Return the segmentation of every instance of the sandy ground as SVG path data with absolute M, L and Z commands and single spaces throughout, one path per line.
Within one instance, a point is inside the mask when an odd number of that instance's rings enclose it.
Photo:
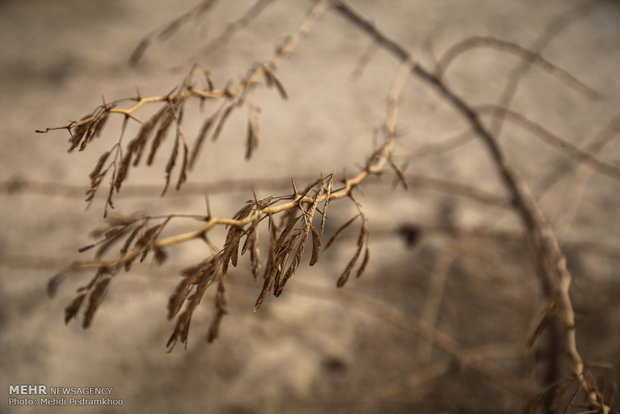
M 67 280 L 53 299 L 45 295 L 48 278 L 78 256 L 77 249 L 90 242 L 89 231 L 101 225 L 104 201 L 99 197 L 87 211 L 80 197 L 61 189 L 15 186 L 20 180 L 88 187 L 88 175 L 101 152 L 108 150 L 118 136 L 119 120 L 111 121 L 101 137 L 83 152 L 67 154 L 66 130 L 36 135 L 33 130 L 77 120 L 101 102 L 135 95 L 137 87 L 143 96 L 164 94 L 180 82 L 195 61 L 210 69 L 219 87 L 238 82 L 255 62 L 269 60 L 278 41 L 296 30 L 311 5 L 309 1 L 274 1 L 249 27 L 235 34 L 225 46 L 204 53 L 204 47 L 254 3 L 246 0 L 221 1 L 211 15 L 184 26 L 166 42 L 155 42 L 135 68 L 126 62 L 141 38 L 192 7 L 196 1 L 152 2 L 140 0 L 0 0 L 0 176 L 3 183 L 0 208 L 0 412 L 136 413 L 203 412 L 215 413 L 414 412 L 516 412 L 529 402 L 499 377 L 486 378 L 420 340 L 411 327 L 416 318 L 425 318 L 456 342 L 518 379 L 540 386 L 542 368 L 528 369 L 525 339 L 545 301 L 521 243 L 428 236 L 412 249 L 392 231 L 402 224 L 474 226 L 515 231 L 519 224 L 508 211 L 453 196 L 453 191 L 428 191 L 413 184 L 408 191 L 393 188 L 393 173 L 369 180 L 358 196 L 369 218 L 371 259 L 365 275 L 337 291 L 335 282 L 354 250 L 356 234 L 352 230 L 311 269 L 304 263 L 279 299 L 269 298 L 259 313 L 251 310 L 261 286 L 252 280 L 246 256 L 230 274 L 229 307 L 218 341 L 209 345 L 202 340 L 212 314 L 212 295 L 207 295 L 193 321 L 188 345 L 166 353 L 165 344 L 174 324 L 166 319 L 166 304 L 180 268 L 202 260 L 209 251 L 199 241 L 173 247 L 164 267 L 146 263 L 116 277 L 89 330 L 63 322 L 63 314 L 77 287 L 89 280 L 86 274 Z M 226 179 L 253 179 L 259 197 L 290 192 L 286 178 L 356 171 L 377 144 L 372 132 L 383 123 L 386 93 L 399 62 L 379 49 L 358 77 L 351 75 L 373 42 L 335 13 L 328 13 L 277 73 L 290 98 L 284 103 L 273 89 L 258 88 L 250 100 L 261 108 L 261 142 L 253 159 L 245 161 L 245 110 L 233 115 L 218 142 L 207 143 L 187 184 L 211 183 Z M 620 201 L 617 178 L 576 169 L 570 158 L 514 124 L 506 123 L 501 141 L 509 159 L 533 188 L 548 171 L 562 165 L 571 166 L 548 192 L 536 194 L 548 219 L 560 227 L 575 280 L 573 290 L 580 347 L 597 375 L 614 384 L 620 364 L 619 314 L 614 305 L 620 291 L 617 248 L 620 243 Z M 554 36 L 542 55 L 606 96 L 591 101 L 537 67 L 530 70 L 520 84 L 512 107 L 578 147 L 584 146 L 616 115 L 620 98 L 620 2 L 600 1 Z M 377 1 L 358 0 L 350 3 L 430 67 L 429 38 L 438 55 L 468 36 L 492 36 L 530 47 L 550 23 L 584 2 L 555 0 Z M 445 154 L 414 155 L 429 144 L 448 141 L 468 128 L 465 122 L 422 81 L 411 79 L 403 92 L 394 160 L 411 174 L 441 177 L 504 195 L 483 147 L 474 139 Z M 478 48 L 461 55 L 445 74 L 453 89 L 475 106 L 497 102 L 519 58 L 494 49 Z M 9 384 L 42 384 L 48 387 L 112 387 L 112 398 L 123 400 L 123 407 L 9 407 Z M 117 212 L 205 214 L 202 191 L 137 198 L 130 188 L 117 197 Z M 229 218 L 251 195 L 250 185 L 209 195 L 214 214 Z M 153 167 L 132 171 L 128 185 L 163 185 L 165 158 L 162 154 Z M 334 203 L 327 230 L 330 235 L 356 211 L 352 203 Z M 186 109 L 184 129 L 192 137 L 206 115 L 195 105 Z M 618 167 L 620 151 L 614 140 L 599 157 Z M 195 222 L 180 221 L 169 228 L 167 235 L 194 228 Z M 531 358 L 539 363 L 546 358 L 544 343 Z M 439 300 L 436 319 L 429 315 L 430 299 Z M 270 178 L 284 179 L 284 187 L 260 183 Z M 143 120 L 154 110 L 148 106 L 136 114 Z M 222 243 L 224 233 L 216 230 L 213 241 Z M 594 241 L 610 248 L 585 248 Z M 131 124 L 126 134 L 135 134 L 139 126 Z M 443 281 L 441 263 L 449 265 Z

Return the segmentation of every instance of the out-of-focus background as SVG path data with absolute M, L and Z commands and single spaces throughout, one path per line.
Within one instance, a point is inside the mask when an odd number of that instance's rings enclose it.
M 187 23 L 166 39 L 155 39 L 135 68 L 127 60 L 140 41 L 197 4 L 196 0 L 157 2 L 137 0 L 0 0 L 0 327 L 0 412 L 121 412 L 298 413 L 513 412 L 524 409 L 544 387 L 550 359 L 566 350 L 549 348 L 547 332 L 531 348 L 525 344 L 546 304 L 522 237 L 522 230 L 483 147 L 468 131 L 468 124 L 426 84 L 411 77 L 401 97 L 394 161 L 409 178 L 409 190 L 396 186 L 392 170 L 365 182 L 357 195 L 369 219 L 371 259 L 364 275 L 338 290 L 334 284 L 355 250 L 357 223 L 310 268 L 304 262 L 279 298 L 269 297 L 257 313 L 251 312 L 262 283 L 253 281 L 247 257 L 229 274 L 228 309 L 218 339 L 208 346 L 203 339 L 214 308 L 209 293 L 193 319 L 188 345 L 166 353 L 165 344 L 174 326 L 166 317 L 167 299 L 179 280 L 178 270 L 203 259 L 210 253 L 205 244 L 193 242 L 169 248 L 169 261 L 161 267 L 147 262 L 115 277 L 90 329 L 84 331 L 78 322 L 63 324 L 64 308 L 91 275 L 83 274 L 65 280 L 54 299 L 45 294 L 48 278 L 75 259 L 92 257 L 76 249 L 92 242 L 89 232 L 103 224 L 104 199 L 98 196 L 87 211 L 83 198 L 94 163 L 118 138 L 120 119 L 110 121 L 103 134 L 84 151 L 67 154 L 66 130 L 36 135 L 34 131 L 80 119 L 104 100 L 165 94 L 181 81 L 194 62 L 209 68 L 219 88 L 239 82 L 254 63 L 268 60 L 281 40 L 295 31 L 312 5 L 308 0 L 260 2 L 265 8 L 224 43 L 208 46 L 256 3 L 244 0 L 220 1 L 209 14 Z M 245 161 L 246 111 L 234 114 L 217 141 L 206 143 L 184 190 L 160 198 L 166 159 L 163 153 L 151 168 L 134 169 L 115 203 L 117 212 L 205 214 L 204 192 L 208 192 L 213 214 L 229 218 L 252 194 L 251 181 L 259 197 L 289 194 L 291 176 L 300 188 L 321 174 L 354 175 L 380 141 L 388 88 L 399 62 L 339 15 L 329 11 L 277 72 L 290 98 L 283 102 L 275 90 L 259 86 L 249 99 L 260 108 L 260 145 L 251 160 Z M 565 140 L 617 168 L 620 162 L 617 115 L 620 99 L 620 2 L 550 0 L 382 1 L 355 0 L 350 4 L 430 69 L 451 46 L 471 36 L 493 37 L 531 48 L 605 97 L 593 100 L 535 65 L 521 74 L 511 107 Z M 529 185 L 563 245 L 574 280 L 571 291 L 576 312 L 578 344 L 590 370 L 611 404 L 620 365 L 619 295 L 620 197 L 618 177 L 583 165 L 514 122 L 504 122 L 500 142 L 509 159 Z M 459 55 L 444 73 L 451 88 L 473 105 L 496 104 L 524 61 L 505 49 L 478 46 Z M 112 397 L 125 401 L 123 407 L 9 407 L 9 384 L 113 387 Z M 331 235 L 357 211 L 350 201 L 341 200 L 330 205 L 327 233 Z M 208 104 L 202 113 L 197 105 L 187 107 L 183 129 L 191 140 L 213 107 Z M 197 227 L 196 222 L 179 220 L 168 227 L 165 236 Z M 569 361 L 561 357 L 557 380 L 569 376 Z M 144 121 L 157 107 L 148 105 L 135 114 Z M 562 410 L 576 386 L 567 383 L 568 394 L 556 409 Z M 216 229 L 212 240 L 221 244 L 225 233 Z M 130 138 L 139 128 L 135 122 L 126 131 Z

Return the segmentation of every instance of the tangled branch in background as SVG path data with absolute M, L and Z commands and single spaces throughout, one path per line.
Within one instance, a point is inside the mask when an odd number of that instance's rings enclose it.
M 270 61 L 254 65 L 237 87 L 217 88 L 208 70 L 193 67 L 180 85 L 167 94 L 153 97 L 136 97 L 102 104 L 79 121 L 44 130 L 67 129 L 71 134 L 69 151 L 84 149 L 103 132 L 108 118 L 117 114 L 123 117 L 120 136 L 110 150 L 101 155 L 91 173 L 87 202 L 93 201 L 102 182 L 109 174 L 110 182 L 105 209 L 114 207 L 113 194 L 120 191 L 131 169 L 138 167 L 144 156 L 150 166 L 169 131 L 174 129 L 175 140 L 165 168 L 164 194 L 168 188 L 176 165 L 176 190 L 182 188 L 206 139 L 217 140 L 232 112 L 244 106 L 248 109 L 246 158 L 250 158 L 258 143 L 258 107 L 247 99 L 262 79 L 286 100 L 288 94 L 274 72 L 306 36 L 325 11 L 331 9 L 373 39 L 375 45 L 388 51 L 402 63 L 388 93 L 383 144 L 371 154 L 358 175 L 337 181 L 333 174 L 317 178 L 300 191 L 292 180 L 292 193 L 258 199 L 255 195 L 230 218 L 213 216 L 208 205 L 205 216 L 109 216 L 106 228 L 99 231 L 100 240 L 81 251 L 95 249 L 95 260 L 77 262 L 60 272 L 50 283 L 50 294 L 68 274 L 94 269 L 95 275 L 88 284 L 78 289 L 78 294 L 65 310 L 67 323 L 84 309 L 83 326 L 88 328 L 113 276 L 150 256 L 159 264 L 166 260 L 168 246 L 198 239 L 204 240 L 213 252 L 210 257 L 181 271 L 183 278 L 169 299 L 168 318 L 177 320 L 168 344 L 171 349 L 178 341 L 187 344 L 192 315 L 209 287 L 215 285 L 214 315 L 207 333 L 207 341 L 216 339 L 221 320 L 226 313 L 226 281 L 230 265 L 236 266 L 240 255 L 248 254 L 254 279 L 262 278 L 263 286 L 255 302 L 256 311 L 270 293 L 278 297 L 300 265 L 305 251 L 311 250 L 310 266 L 319 260 L 320 252 L 331 245 L 356 220 L 360 224 L 355 251 L 336 283 L 341 288 L 353 273 L 359 278 L 366 267 L 370 256 L 367 218 L 355 194 L 355 189 L 370 176 L 380 175 L 388 165 L 403 185 L 407 187 L 407 175 L 394 161 L 393 155 L 399 96 L 409 75 L 413 75 L 434 89 L 463 118 L 486 149 L 508 196 L 487 194 L 471 187 L 462 192 L 481 201 L 511 208 L 520 220 L 547 304 L 546 310 L 528 340 L 530 348 L 553 319 L 561 325 L 561 341 L 569 358 L 571 376 L 552 390 L 564 394 L 566 381 L 576 382 L 591 412 L 615 412 L 604 399 L 577 346 L 574 311 L 569 290 L 572 280 L 560 243 L 527 185 L 506 157 L 498 142 L 499 126 L 504 119 L 515 122 L 575 160 L 615 179 L 620 178 L 620 168 L 600 158 L 592 151 L 574 146 L 509 107 L 510 95 L 499 105 L 474 107 L 452 90 L 445 79 L 446 71 L 457 56 L 471 48 L 489 46 L 516 54 L 529 63 L 538 66 L 588 97 L 599 99 L 601 95 L 537 53 L 512 43 L 488 37 L 473 37 L 450 48 L 438 62 L 435 72 L 427 70 L 402 46 L 388 37 L 367 19 L 341 0 L 322 0 L 315 3 L 296 33 L 285 38 Z M 197 136 L 191 145 L 182 129 L 185 103 L 190 99 L 219 102 L 219 107 L 205 119 Z M 345 198 L 353 202 L 358 212 L 325 242 L 325 228 L 330 202 Z M 155 35 L 147 36 L 133 54 L 132 62 L 137 62 L 155 36 L 167 37 L 185 22 L 208 13 L 217 1 L 205 1 Z M 123 139 L 128 122 L 137 120 L 134 113 L 144 105 L 156 103 L 164 105 L 142 125 L 137 135 L 125 146 Z M 199 220 L 201 224 L 196 230 L 166 237 L 161 236 L 168 224 L 177 219 Z M 224 43 L 239 28 L 243 27 L 270 2 L 260 1 L 240 21 L 230 26 L 218 42 Z M 218 226 L 226 226 L 227 233 L 223 248 L 216 247 L 208 237 L 209 231 Z M 442 348 L 452 355 L 462 355 L 461 350 L 449 341 L 435 337 L 435 342 L 444 340 Z M 267 260 L 261 263 L 260 231 L 268 235 Z M 400 233 L 416 242 L 418 227 L 404 226 Z M 481 115 L 487 113 L 502 119 L 490 128 L 482 122 Z M 437 305 L 429 302 L 426 320 L 434 321 Z M 116 256 L 105 257 L 114 245 L 121 245 Z M 199 72 L 204 87 L 196 87 Z M 127 102 L 134 102 L 128 109 L 120 107 Z M 434 336 L 422 327 L 423 335 Z

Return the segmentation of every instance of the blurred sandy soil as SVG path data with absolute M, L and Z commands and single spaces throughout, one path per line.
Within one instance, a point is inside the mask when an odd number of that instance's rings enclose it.
M 451 359 L 439 349 L 431 352 L 413 333 L 389 323 L 381 305 L 392 306 L 413 318 L 422 317 L 429 297 L 440 298 L 436 328 L 512 375 L 531 381 L 535 373 L 524 368 L 525 338 L 544 303 L 533 271 L 520 244 L 428 236 L 412 249 L 390 232 L 403 223 L 515 230 L 519 225 L 511 213 L 439 191 L 394 189 L 392 173 L 365 183 L 360 194 L 371 229 L 371 260 L 365 275 L 338 292 L 333 285 L 353 252 L 356 234 L 354 228 L 311 269 L 304 263 L 279 299 L 269 298 L 257 314 L 251 311 L 261 284 L 253 282 L 245 256 L 229 276 L 229 313 L 224 319 L 219 340 L 208 346 L 203 340 L 213 309 L 210 294 L 194 317 L 188 348 L 166 353 L 165 344 L 174 324 L 166 320 L 166 299 L 178 281 L 178 269 L 204 259 L 208 248 L 197 242 L 169 249 L 170 261 L 160 268 L 146 263 L 115 279 L 89 330 L 63 323 L 63 310 L 88 275 L 68 279 L 52 300 L 45 293 L 48 277 L 78 256 L 77 249 L 90 242 L 89 231 L 102 224 L 103 200 L 98 198 L 87 212 L 81 199 L 19 191 L 0 194 L 0 412 L 135 413 L 206 412 L 210 413 L 445 412 L 514 412 L 524 408 L 527 399 L 506 389 L 498 379 L 487 379 L 455 363 L 427 381 L 416 375 Z M 127 59 L 142 37 L 194 5 L 195 1 L 154 2 L 139 0 L 0 0 L 0 177 L 3 183 L 20 179 L 88 186 L 88 175 L 99 155 L 115 142 L 120 124 L 111 122 L 103 136 L 81 153 L 67 154 L 66 131 L 37 135 L 34 130 L 78 119 L 102 101 L 134 95 L 137 87 L 143 96 L 164 94 L 180 82 L 195 60 L 210 69 L 219 87 L 239 81 L 254 62 L 270 59 L 276 44 L 300 24 L 311 2 L 278 0 L 225 46 L 202 54 L 203 47 L 253 3 L 245 0 L 222 1 L 210 16 L 185 26 L 166 42 L 155 42 L 137 68 L 128 67 Z M 245 110 L 233 116 L 217 143 L 207 143 L 189 183 L 236 179 L 282 178 L 357 171 L 374 147 L 373 131 L 383 123 L 386 91 L 399 65 L 389 54 L 378 50 L 358 78 L 350 76 L 371 41 L 336 14 L 328 13 L 277 73 L 290 98 L 284 103 L 273 89 L 258 88 L 251 100 L 261 107 L 261 143 L 252 161 L 244 160 Z M 534 67 L 520 85 L 513 107 L 576 145 L 583 146 L 617 113 L 620 101 L 620 2 L 602 1 L 556 36 L 543 55 L 606 96 L 604 100 L 590 101 Z M 470 35 L 489 35 L 530 46 L 550 22 L 583 2 L 559 0 L 356 1 L 350 3 L 429 67 L 432 62 L 424 43 L 432 36 L 437 54 Z M 474 139 L 449 153 L 412 158 L 411 154 L 426 144 L 450 139 L 467 129 L 465 122 L 424 83 L 411 79 L 404 90 L 394 159 L 400 166 L 410 160 L 407 172 L 455 180 L 503 195 L 484 149 Z M 577 249 L 567 252 L 575 279 L 573 293 L 579 321 L 578 334 L 585 358 L 613 383 L 620 363 L 619 314 L 614 304 L 620 291 L 618 259 Z M 562 240 L 620 245 L 619 181 L 595 173 Z M 519 59 L 492 49 L 477 49 L 462 55 L 446 73 L 453 89 L 476 105 L 496 102 Z M 123 408 L 7 407 L 8 384 L 113 387 L 112 397 L 124 399 Z M 507 154 L 530 185 L 535 185 L 544 173 L 569 159 L 515 125 L 506 124 L 501 140 Z M 181 192 L 164 198 L 117 196 L 119 213 L 205 213 L 203 196 Z M 569 206 L 574 167 L 540 201 L 551 223 Z M 214 214 L 228 217 L 252 194 L 249 187 L 210 195 Z M 162 184 L 166 157 L 161 153 L 156 166 L 132 172 L 128 184 Z M 329 235 L 356 212 L 354 206 L 344 200 L 330 207 Z M 195 134 L 206 114 L 195 105 L 186 112 L 186 134 Z M 437 297 L 438 262 L 450 263 L 442 294 Z M 620 164 L 620 150 L 614 142 L 603 155 L 610 163 Z M 289 189 L 256 186 L 259 197 L 287 193 Z M 194 222 L 178 222 L 167 233 L 192 229 Z M 147 107 L 136 115 L 145 119 L 154 109 Z M 213 240 L 221 242 L 224 233 L 215 231 Z M 546 358 L 543 345 L 536 358 Z

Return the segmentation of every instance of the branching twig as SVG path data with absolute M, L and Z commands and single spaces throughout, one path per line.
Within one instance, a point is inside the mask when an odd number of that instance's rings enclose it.
M 512 42 L 491 37 L 473 36 L 466 39 L 450 48 L 441 58 L 435 70 L 435 75 L 440 78 L 444 77 L 445 73 L 452 62 L 461 54 L 472 49 L 484 46 L 493 48 L 515 54 L 519 56 L 530 65 L 536 65 L 578 92 L 591 99 L 601 99 L 603 95 L 581 82 L 574 76 L 565 70 L 555 65 L 537 53 Z
M 448 88 L 441 79 L 419 65 L 415 65 L 413 73 L 436 90 L 468 121 L 487 149 L 506 188 L 513 198 L 516 210 L 521 218 L 528 235 L 528 241 L 537 261 L 542 264 L 544 289 L 549 297 L 559 297 L 562 321 L 564 325 L 566 348 L 572 363 L 572 372 L 578 379 L 592 407 L 606 413 L 611 410 L 596 392 L 596 386 L 591 383 L 586 374 L 584 362 L 578 350 L 574 328 L 575 322 L 574 312 L 569 291 L 572 277 L 566 266 L 566 260 L 552 231 L 525 183 L 512 167 L 508 163 L 496 139 L 480 121 L 478 115 L 467 103 Z M 412 62 L 412 57 L 403 47 L 388 38 L 375 28 L 373 24 L 352 9 L 343 1 L 333 0 L 334 9 L 368 34 L 383 47 L 404 62 Z
M 592 10 L 596 2 L 587 2 L 554 19 L 537 38 L 529 50 L 535 54 L 540 55 L 554 37 L 579 17 L 582 17 Z M 522 59 L 509 76 L 508 80 L 497 104 L 498 107 L 509 108 L 517 92 L 522 78 L 526 75 L 533 63 L 531 59 Z M 498 137 L 501 135 L 504 118 L 501 113 L 495 113 L 490 128 L 491 132 Z
M 601 173 L 616 179 L 620 179 L 620 166 L 612 164 L 600 159 L 594 154 L 586 150 L 581 149 L 568 141 L 549 131 L 537 123 L 529 119 L 523 115 L 515 111 L 504 108 L 499 108 L 492 105 L 478 106 L 477 111 L 482 114 L 489 113 L 500 113 L 506 119 L 515 123 L 531 132 L 537 137 L 570 156 L 578 162 L 586 164 L 597 171 Z
M 362 273 L 368 261 L 368 230 L 365 213 L 351 191 L 369 176 L 379 174 L 388 162 L 394 144 L 399 95 L 414 64 L 407 60 L 398 71 L 388 94 L 388 105 L 385 123 L 386 138 L 384 143 L 368 160 L 363 170 L 353 177 L 345 179 L 342 188 L 333 189 L 333 175 L 314 181 L 299 193 L 295 187 L 292 195 L 250 200 L 232 218 L 214 217 L 209 210 L 207 216 L 200 218 L 205 222 L 199 229 L 163 238 L 159 234 L 174 216 L 168 216 L 159 224 L 147 226 L 153 217 L 113 217 L 100 242 L 87 246 L 82 251 L 99 246 L 95 260 L 76 262 L 58 274 L 50 283 L 50 291 L 70 273 L 96 268 L 96 276 L 87 286 L 80 288 L 78 297 L 66 310 L 66 321 L 75 317 L 85 298 L 89 301 L 84 326 L 88 326 L 112 277 L 123 268 L 127 270 L 136 259 L 144 260 L 151 251 L 159 264 L 166 258 L 165 247 L 196 239 L 208 240 L 207 233 L 218 225 L 229 228 L 223 248 L 208 259 L 182 271 L 184 278 L 170 298 L 168 318 L 177 317 L 175 329 L 167 344 L 170 348 L 179 340 L 186 344 L 192 315 L 205 292 L 211 284 L 217 283 L 216 313 L 208 333 L 209 342 L 216 337 L 220 321 L 225 313 L 225 279 L 229 265 L 236 266 L 241 239 L 246 238 L 241 254 L 249 250 L 252 256 L 253 274 L 257 274 L 260 267 L 257 228 L 261 221 L 268 220 L 271 233 L 269 259 L 265 267 L 263 288 L 256 302 L 255 309 L 259 307 L 271 289 L 277 297 L 289 278 L 294 274 L 302 258 L 306 242 L 312 233 L 313 242 L 312 265 L 317 259 L 329 201 L 347 197 L 355 203 L 362 221 L 357 252 L 339 279 L 338 286 L 344 285 L 365 244 L 366 248 L 357 276 Z M 242 104 L 250 86 L 262 76 L 275 85 L 285 98 L 285 92 L 272 72 L 307 34 L 318 17 L 330 3 L 325 0 L 317 3 L 296 34 L 287 39 L 270 62 L 255 67 L 238 88 L 232 90 L 199 92 L 191 87 L 192 70 L 181 87 L 164 97 L 142 98 L 131 108 L 122 112 L 126 117 L 146 102 L 161 100 L 167 103 L 152 122 L 161 124 L 152 144 L 150 162 L 169 124 L 175 121 L 177 125 L 177 139 L 166 168 L 167 182 L 176 158 L 179 145 L 183 144 L 184 158 L 179 184 L 184 180 L 188 149 L 179 126 L 181 121 L 183 97 L 195 95 L 205 98 L 221 92 L 230 102 L 223 111 L 214 133 L 216 138 L 222 124 L 232 109 Z M 91 137 L 90 125 L 100 117 L 97 113 L 77 124 L 71 123 L 66 129 L 84 128 L 88 131 L 72 141 L 74 147 Z M 142 133 L 130 145 L 129 154 L 124 156 L 119 175 L 125 174 L 129 164 L 126 160 L 135 152 L 139 158 L 144 144 Z M 126 237 L 118 256 L 105 259 L 101 258 L 109 247 Z M 321 231 L 316 230 L 311 223 L 320 203 L 323 203 Z M 285 227 L 278 228 L 272 218 L 283 212 Z M 117 191 L 123 178 L 114 178 Z M 94 175 L 98 175 L 102 167 L 98 166 Z M 303 227 L 294 227 L 298 223 L 302 223 Z M 97 164 L 104 165 L 105 159 Z M 107 106 L 103 109 L 111 113 Z
M 214 82 L 208 70 L 203 71 L 207 85 L 207 89 L 196 89 L 193 84 L 197 66 L 192 68 L 181 85 L 165 95 L 146 97 L 138 96 L 134 98 L 117 100 L 110 103 L 105 102 L 80 120 L 58 127 L 50 127 L 36 132 L 43 133 L 64 128 L 71 133 L 69 152 L 78 147 L 83 151 L 89 143 L 102 132 L 109 115 L 114 114 L 123 115 L 124 121 L 119 140 L 110 150 L 101 157 L 91 174 L 91 188 L 88 193 L 88 201 L 92 200 L 105 175 L 112 169 L 112 179 L 106 203 L 106 214 L 108 205 L 113 208 L 112 198 L 114 189 L 119 192 L 122 184 L 127 178 L 129 169 L 138 165 L 149 140 L 152 136 L 151 147 L 147 163 L 151 164 L 173 121 L 176 125 L 177 136 L 182 138 L 183 134 L 180 128 L 182 107 L 188 98 L 197 98 L 201 100 L 223 99 L 222 107 L 206 119 L 190 154 L 186 142 L 183 146 L 183 161 L 179 175 L 177 190 L 187 177 L 187 170 L 193 166 L 197 154 L 208 132 L 212 131 L 211 139 L 216 140 L 231 113 L 246 102 L 246 97 L 257 83 L 264 77 L 268 86 L 274 86 L 285 100 L 286 92 L 274 73 L 277 68 L 294 50 L 307 35 L 315 23 L 328 7 L 328 0 L 323 0 L 316 3 L 295 33 L 285 39 L 270 60 L 263 64 L 256 64 L 236 88 L 215 89 Z M 136 119 L 134 113 L 144 106 L 152 103 L 165 103 L 163 107 L 146 122 L 142 126 L 139 133 L 127 146 L 126 150 L 122 153 L 122 139 L 128 119 Z M 166 174 L 169 179 L 177 155 L 178 145 L 174 145 L 170 160 L 166 168 Z M 250 155 L 258 140 L 248 140 L 249 149 L 245 152 Z M 127 109 L 118 107 L 126 101 L 134 101 L 133 105 Z M 114 151 L 113 161 L 106 166 L 111 151 Z M 188 12 L 187 16 L 193 16 L 192 12 Z

